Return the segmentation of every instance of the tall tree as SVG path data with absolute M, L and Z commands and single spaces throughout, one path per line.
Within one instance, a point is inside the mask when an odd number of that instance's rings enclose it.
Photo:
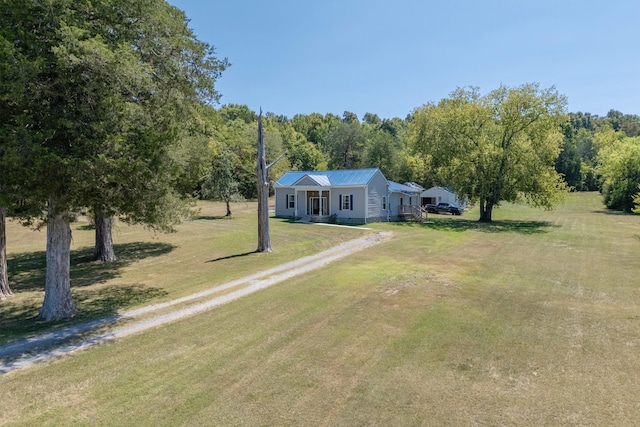
M 210 154 L 207 147 L 211 132 L 206 129 L 208 123 L 206 118 L 203 122 L 201 114 L 213 111 L 211 107 L 204 105 L 194 111 L 190 117 L 185 117 L 185 125 L 176 136 L 178 143 L 168 151 L 166 160 L 174 166 L 164 170 L 169 173 L 163 181 L 168 184 L 162 188 L 155 187 L 143 182 L 149 193 L 159 189 L 162 194 L 157 194 L 155 199 L 159 209 L 147 212 L 143 209 L 134 209 L 129 212 L 115 209 L 113 205 L 108 204 L 111 196 L 107 186 L 96 195 L 92 210 L 95 227 L 95 241 L 93 259 L 98 261 L 107 262 L 118 261 L 113 245 L 112 228 L 114 219 L 118 217 L 128 223 L 142 224 L 149 228 L 160 231 L 173 231 L 173 226 L 181 220 L 190 204 L 191 199 L 210 159 Z M 103 174 L 95 174 L 104 180 L 109 173 L 107 168 Z M 176 198 L 163 197 L 163 194 L 175 194 Z M 105 198 L 105 192 L 110 196 Z
M 94 260 L 104 262 L 114 262 L 118 260 L 114 249 L 113 242 L 112 228 L 113 226 L 113 216 L 107 215 L 105 208 L 97 207 L 93 211 L 93 215 L 95 231 L 95 240 L 93 258 Z
M 239 192 L 239 184 L 236 178 L 234 164 L 237 162 L 233 160 L 234 154 L 224 147 L 220 147 L 217 155 L 216 155 L 209 173 L 206 177 L 202 185 L 202 195 L 204 199 L 211 199 L 224 201 L 226 205 L 226 216 L 231 216 L 232 214 L 230 207 L 230 203 L 241 199 Z
M 640 215 L 640 184 L 639 184 L 637 189 L 638 191 L 634 197 L 633 200 L 634 206 L 632 210 L 635 213 L 639 213 Z
M 6 219 L 12 208 L 16 207 L 21 195 L 16 193 L 17 188 L 15 184 L 30 181 L 32 177 L 32 171 L 29 167 L 29 159 L 15 154 L 20 148 L 20 140 L 28 138 L 27 130 L 29 123 L 15 120 L 13 112 L 16 105 L 16 101 L 25 96 L 27 85 L 32 72 L 31 68 L 21 67 L 21 58 L 19 52 L 9 34 L 5 31 L 1 31 L 2 25 L 0 22 L 0 186 L 0 299 L 12 294 L 8 278 L 8 269 L 6 253 Z M 24 159 L 28 163 L 21 163 Z
M 329 153 L 329 168 L 334 169 L 351 169 L 360 167 L 364 149 L 366 138 L 360 124 L 355 120 L 350 122 L 342 122 L 333 130 L 329 132 L 323 140 L 323 144 L 327 149 Z
M 310 142 L 300 133 L 298 133 L 290 123 L 286 123 L 281 129 L 283 145 L 287 152 L 287 156 L 289 163 L 289 168 L 293 170 L 314 170 L 324 161 L 322 154 L 315 145 Z
M 185 14 L 162 0 L 129 1 L 125 0 L 54 0 L 40 1 L 4 0 L 0 34 L 5 40 L 12 40 L 17 73 L 24 76 L 25 88 L 16 99 L 14 90 L 3 87 L 0 99 L 9 110 L 7 122 L 1 123 L 5 156 L 13 156 L 21 159 L 9 177 L 25 172 L 28 179 L 12 182 L 46 211 L 47 235 L 47 266 L 44 303 L 39 316 L 48 321 L 73 316 L 76 312 L 71 296 L 69 276 L 71 232 L 69 222 L 78 208 L 85 206 L 103 207 L 120 215 L 124 220 L 154 225 L 166 224 L 169 217 L 180 215 L 182 197 L 173 186 L 182 165 L 174 155 L 180 143 L 179 130 L 192 111 L 204 100 L 218 99 L 213 83 L 228 64 L 215 58 L 213 47 L 199 41 L 188 28 Z
M 363 117 L 363 122 L 373 126 L 377 126 L 381 124 L 381 120 L 379 116 L 376 114 L 371 113 L 367 112 Z
M 0 299 L 3 299 L 8 296 L 12 294 L 9 284 L 8 277 L 7 263 L 6 248 L 6 220 L 5 209 L 0 206 Z
M 344 111 L 342 120 L 343 122 L 348 124 L 352 124 L 356 123 L 359 124 L 358 116 L 354 113 L 349 111 Z
M 640 137 L 628 137 L 621 140 L 617 140 L 606 146 L 599 151 L 598 158 L 598 170 L 602 177 L 604 201 L 608 208 L 631 212 L 634 208 L 634 197 L 637 193 L 638 187 L 640 184 Z
M 576 140 L 575 133 L 572 127 L 568 123 L 563 126 L 564 139 L 561 151 L 555 162 L 555 170 L 564 177 L 564 179 L 568 186 L 575 190 L 581 190 L 583 186 L 582 181 L 581 165 L 582 165 L 580 154 L 576 144 Z
M 451 187 L 458 195 L 468 197 L 470 201 L 479 203 L 481 222 L 491 222 L 493 209 L 503 201 L 514 202 L 525 202 L 535 206 L 550 207 L 566 192 L 566 185 L 554 169 L 554 162 L 559 154 L 562 141 L 561 124 L 566 121 L 565 110 L 566 99 L 553 88 L 541 90 L 537 84 L 527 84 L 514 88 L 502 86 L 482 97 L 477 88 L 459 89 L 437 104 L 428 104 L 415 111 L 413 119 L 413 142 L 415 149 L 427 156 L 436 172 L 439 182 Z
M 301 134 L 310 142 L 318 146 L 322 141 L 322 137 L 325 132 L 326 128 L 324 117 L 318 113 L 313 113 L 309 115 L 295 115 L 291 121 L 291 124 L 297 132 Z
M 380 169 L 386 177 L 390 179 L 396 176 L 400 160 L 399 158 L 402 153 L 402 147 L 399 140 L 391 134 L 385 131 L 378 130 L 372 132 L 367 142 L 364 154 L 364 162 L 363 166 L 370 167 L 376 167 Z
M 246 105 L 234 104 L 226 104 L 219 109 L 219 112 L 225 122 L 229 122 L 235 120 L 241 120 L 247 124 L 252 123 L 257 121 L 257 114 L 253 111 Z

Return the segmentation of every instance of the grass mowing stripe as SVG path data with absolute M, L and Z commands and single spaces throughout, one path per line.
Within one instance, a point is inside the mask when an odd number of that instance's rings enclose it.
M 333 248 L 247 277 L 186 297 L 169 302 L 129 311 L 121 315 L 73 326 L 54 333 L 47 333 L 40 339 L 36 337 L 0 348 L 0 357 L 8 361 L 0 364 L 0 373 L 5 373 L 28 366 L 34 363 L 87 348 L 100 343 L 162 325 L 227 303 L 285 280 L 321 267 L 358 251 L 379 243 L 391 237 L 391 233 L 382 232 L 343 243 Z M 234 291 L 195 305 L 117 328 L 111 331 L 78 341 L 42 351 L 39 349 L 67 339 L 74 334 L 124 318 L 129 318 L 224 291 L 244 284 L 248 285 Z

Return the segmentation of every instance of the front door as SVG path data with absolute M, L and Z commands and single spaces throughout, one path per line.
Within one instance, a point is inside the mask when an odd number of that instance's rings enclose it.
M 322 215 L 327 216 L 328 207 L 327 198 L 325 197 L 310 197 L 309 200 L 308 211 L 308 215 L 318 216 Z
M 306 191 L 306 198 L 307 202 L 306 207 L 306 214 L 313 216 L 328 216 L 329 208 L 329 191 Z

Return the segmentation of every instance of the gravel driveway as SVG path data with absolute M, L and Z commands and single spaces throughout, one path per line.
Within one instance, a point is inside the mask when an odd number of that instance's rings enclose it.
M 125 336 L 187 317 L 232 301 L 290 278 L 324 266 L 332 262 L 391 238 L 392 232 L 372 232 L 363 237 L 349 241 L 314 255 L 301 258 L 279 266 L 190 295 L 167 302 L 147 306 L 105 318 L 72 326 L 26 338 L 20 341 L 0 346 L 0 374 L 29 366 L 35 363 L 71 353 L 106 341 Z M 109 332 L 100 333 L 91 331 L 104 326 L 109 327 Z M 124 326 L 111 325 L 118 320 L 128 320 Z M 193 304 L 185 308 L 172 307 L 190 302 Z M 223 295 L 219 293 L 233 288 L 239 288 Z M 154 312 L 162 312 L 149 318 L 147 315 Z M 137 320 L 140 316 L 145 318 Z

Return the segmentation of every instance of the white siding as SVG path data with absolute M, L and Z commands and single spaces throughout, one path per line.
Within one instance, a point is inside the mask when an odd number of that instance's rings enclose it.
M 466 203 L 458 198 L 456 194 L 450 191 L 443 187 L 433 187 L 428 189 L 421 193 L 421 198 L 431 198 L 435 199 L 434 204 L 441 203 L 447 203 L 464 208 L 466 207 Z
M 368 200 L 367 207 L 367 219 L 370 221 L 386 221 L 388 216 L 387 210 L 383 208 L 383 197 L 388 197 L 388 182 L 382 173 L 379 170 L 374 176 L 369 183 L 367 196 Z M 387 209 L 389 206 L 387 202 Z
M 334 187 L 331 193 L 331 213 L 335 213 L 338 222 L 361 223 L 365 222 L 365 187 Z M 349 210 L 343 210 L 340 201 L 341 196 L 346 197 L 353 196 L 353 204 Z
M 275 188 L 275 217 L 293 217 L 295 214 L 295 209 L 289 209 L 287 201 L 287 195 L 294 194 L 295 190 L 292 188 Z

